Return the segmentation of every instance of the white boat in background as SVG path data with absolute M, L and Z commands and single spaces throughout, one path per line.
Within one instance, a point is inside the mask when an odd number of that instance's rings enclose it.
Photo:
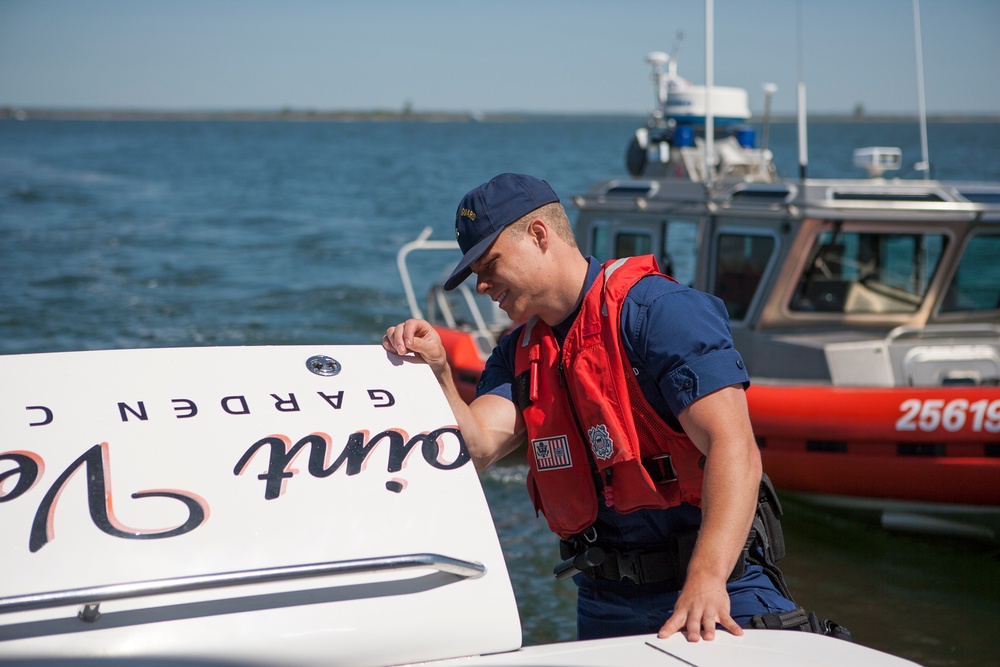
M 853 162 L 867 177 L 808 179 L 804 151 L 800 152 L 800 175 L 781 178 L 765 139 L 758 143 L 743 89 L 694 85 L 677 75 L 676 58 L 656 52 L 646 59 L 654 67 L 656 105 L 646 125 L 637 129 L 625 153 L 630 176 L 603 179 L 565 202 L 577 209 L 574 234 L 583 253 L 601 261 L 633 255 L 654 255 L 663 273 L 723 300 L 731 321 L 735 346 L 741 352 L 753 381 L 746 395 L 765 470 L 777 488 L 828 506 L 876 512 L 885 527 L 1000 542 L 1000 280 L 1000 183 L 889 178 L 902 164 L 899 148 L 879 146 L 856 149 Z M 431 285 L 424 308 L 418 303 L 406 261 L 417 250 L 452 250 L 443 275 L 457 262 L 457 242 L 431 240 L 429 228 L 399 250 L 397 261 L 412 317 L 427 318 L 442 336 L 462 397 L 471 401 L 485 361 L 497 340 L 516 325 L 466 284 L 447 294 L 440 283 Z M 804 145 L 805 119 L 800 117 L 800 142 Z
M 0 592 L 0 663 L 24 665 L 132 664 L 308 665 L 576 665 L 580 666 L 731 665 L 770 667 L 809 665 L 902 666 L 914 663 L 841 640 L 804 632 L 757 630 L 738 637 L 723 633 L 713 642 L 688 643 L 679 635 L 663 640 L 648 636 L 523 647 L 518 613 L 505 562 L 483 491 L 445 400 L 427 367 L 386 353 L 378 346 L 145 349 L 0 356 L 0 523 L 4 530 Z

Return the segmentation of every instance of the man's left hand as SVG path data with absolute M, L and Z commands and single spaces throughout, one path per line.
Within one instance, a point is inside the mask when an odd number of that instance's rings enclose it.
M 726 630 L 737 636 L 742 635 L 742 629 L 730 615 L 730 600 L 724 582 L 720 585 L 714 581 L 700 580 L 690 575 L 675 604 L 674 612 L 658 632 L 658 637 L 665 638 L 676 632 L 683 630 L 688 641 L 695 642 L 702 638 L 709 642 L 714 639 L 717 625 L 721 625 Z

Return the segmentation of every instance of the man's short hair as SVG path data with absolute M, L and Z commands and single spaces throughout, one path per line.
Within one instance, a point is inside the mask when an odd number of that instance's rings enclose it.
M 571 247 L 576 248 L 577 246 L 571 223 L 562 205 L 557 202 L 542 206 L 508 226 L 504 233 L 508 232 L 521 234 L 525 232 L 532 221 L 536 219 L 541 219 L 565 242 Z

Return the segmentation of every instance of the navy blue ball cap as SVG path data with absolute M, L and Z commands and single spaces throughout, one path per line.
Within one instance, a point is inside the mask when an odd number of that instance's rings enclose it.
M 506 227 L 539 208 L 548 204 L 559 202 L 559 198 L 547 182 L 529 175 L 510 173 L 503 173 L 468 192 L 459 205 L 456 215 L 456 238 L 463 253 L 462 259 L 444 285 L 444 290 L 452 290 L 464 281 L 471 273 L 470 266 L 487 250 Z

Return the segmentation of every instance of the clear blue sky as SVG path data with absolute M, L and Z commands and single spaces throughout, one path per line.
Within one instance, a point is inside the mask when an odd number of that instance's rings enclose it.
M 679 73 L 696 83 L 704 83 L 704 4 L 695 0 L 0 0 L 0 106 L 202 110 L 234 109 L 399 110 L 408 102 L 415 111 L 648 112 L 653 99 L 644 55 L 653 50 L 669 51 L 679 30 L 684 32 Z M 773 82 L 780 87 L 772 105 L 776 112 L 793 112 L 799 64 L 807 86 L 810 112 L 849 112 L 859 103 L 870 113 L 916 112 L 917 97 L 912 0 L 715 0 L 715 83 L 747 87 L 755 114 L 763 107 L 762 83 Z M 927 111 L 1000 113 L 1000 0 L 920 0 Z M 796 32 L 798 7 L 802 18 L 802 61 Z

